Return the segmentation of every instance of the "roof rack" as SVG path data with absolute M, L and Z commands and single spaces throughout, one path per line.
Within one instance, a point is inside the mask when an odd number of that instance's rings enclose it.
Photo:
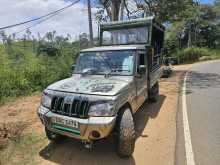
M 135 27 L 149 25 L 151 24 L 156 26 L 161 29 L 159 30 L 165 31 L 165 27 L 164 26 L 157 22 L 153 16 L 149 17 L 143 18 L 140 18 L 131 20 L 121 21 L 117 21 L 101 23 L 100 26 L 100 27 L 102 30 L 109 29 L 116 29 L 126 27 Z

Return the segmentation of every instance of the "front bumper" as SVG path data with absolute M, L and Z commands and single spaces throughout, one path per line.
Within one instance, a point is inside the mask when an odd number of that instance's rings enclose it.
M 70 137 L 78 139 L 87 141 L 101 139 L 106 137 L 110 134 L 113 129 L 115 125 L 116 119 L 116 117 L 90 117 L 87 119 L 83 119 L 59 115 L 52 112 L 48 109 L 42 106 L 41 105 L 38 109 L 38 115 L 42 122 L 48 130 L 52 131 L 52 132 Z M 70 126 L 58 127 L 62 129 L 60 129 L 54 128 L 54 124 L 52 120 L 53 117 L 58 117 L 67 120 L 71 120 L 78 123 L 78 128 L 68 127 Z M 99 133 L 100 136 L 93 136 L 93 132 Z M 67 130 L 71 130 L 71 132 L 69 131 Z

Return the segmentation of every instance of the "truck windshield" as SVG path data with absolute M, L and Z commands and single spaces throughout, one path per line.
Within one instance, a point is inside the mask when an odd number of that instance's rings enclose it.
M 94 52 L 89 52 L 81 53 L 77 61 L 74 73 L 79 74 L 86 74 L 84 73 L 97 75 L 101 74 L 122 75 L 131 75 L 133 74 L 134 58 L 134 54 L 135 52 L 131 50 L 121 51 L 122 50 L 118 51 L 114 51 Z

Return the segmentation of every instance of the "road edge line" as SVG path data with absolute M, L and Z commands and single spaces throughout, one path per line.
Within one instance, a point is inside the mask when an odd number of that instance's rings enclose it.
M 182 105 L 183 121 L 184 136 L 185 144 L 185 150 L 187 165 L 195 165 L 194 155 L 192 146 L 190 130 L 189 125 L 187 110 L 186 97 L 186 83 L 188 75 L 188 71 L 185 75 L 185 76 L 182 89 Z

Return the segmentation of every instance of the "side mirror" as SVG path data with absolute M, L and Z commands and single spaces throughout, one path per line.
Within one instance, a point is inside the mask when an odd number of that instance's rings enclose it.
M 138 69 L 138 73 L 141 75 L 144 75 L 146 72 L 146 68 L 147 70 L 146 65 L 140 65 Z

